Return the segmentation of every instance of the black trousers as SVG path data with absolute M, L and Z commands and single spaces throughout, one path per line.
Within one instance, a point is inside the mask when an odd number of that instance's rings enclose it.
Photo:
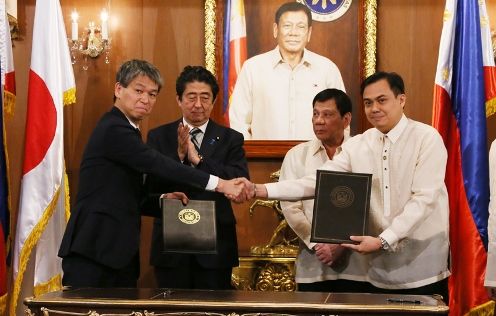
M 116 287 L 136 288 L 140 270 L 139 263 L 139 256 L 138 254 L 132 259 L 130 263 L 121 269 L 114 269 L 101 264 L 88 258 L 75 254 L 65 257 L 62 261 L 63 277 L 62 282 L 64 286 L 69 286 L 74 288 L 85 287 L 111 288 Z
M 298 291 L 329 292 L 354 293 L 379 293 L 392 294 L 415 295 L 432 295 L 436 294 L 442 296 L 445 303 L 448 304 L 449 300 L 448 291 L 448 278 L 443 279 L 443 280 L 417 288 L 393 290 L 379 288 L 374 286 L 368 282 L 353 281 L 340 279 L 338 280 L 329 280 L 320 282 L 308 283 L 298 283 Z

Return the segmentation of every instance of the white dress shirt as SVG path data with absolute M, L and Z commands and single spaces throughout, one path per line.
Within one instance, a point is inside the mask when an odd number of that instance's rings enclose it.
M 355 252 L 351 253 L 346 266 L 339 266 L 335 268 L 330 267 L 319 260 L 312 249 L 315 244 L 310 242 L 310 237 L 314 199 L 293 202 L 281 201 L 281 205 L 286 221 L 298 236 L 300 240 L 300 244 L 298 256 L 296 262 L 296 270 L 295 279 L 297 283 L 310 283 L 328 280 L 345 279 L 361 281 L 355 276 L 363 276 L 367 270 L 367 264 L 365 257 Z M 285 157 L 281 169 L 279 181 L 303 178 L 306 174 L 315 174 L 317 169 L 325 163 L 328 159 L 326 151 L 320 140 L 314 140 L 297 145 L 289 150 Z M 340 145 L 336 150 L 335 156 L 342 150 Z M 345 136 L 344 142 L 350 137 Z
M 420 287 L 437 282 L 449 276 L 448 263 L 449 246 L 448 231 L 448 221 L 449 211 L 447 191 L 444 183 L 447 158 L 447 152 L 441 137 L 435 129 L 428 125 L 407 119 L 404 115 L 398 124 L 386 135 L 374 128 L 352 138 L 342 145 L 342 151 L 318 169 L 364 173 L 372 173 L 372 185 L 369 218 L 369 236 L 382 236 L 391 246 L 391 251 L 379 251 L 362 256 L 367 260 L 367 269 L 365 275 L 354 275 L 353 279 L 367 281 L 380 288 L 391 289 L 403 289 Z M 266 184 L 269 198 L 294 200 L 314 196 L 316 175 L 314 173 L 297 180 Z
M 278 46 L 273 50 L 253 57 L 245 61 L 237 80 L 231 99 L 229 111 L 230 127 L 242 133 L 246 140 L 254 139 L 285 140 L 308 140 L 315 139 L 311 122 L 313 109 L 312 104 L 313 99 L 317 93 L 327 88 L 335 88 L 345 90 L 339 69 L 331 60 L 305 49 L 300 63 L 293 70 L 288 63 L 283 61 Z
M 198 128 L 201 132 L 196 136 L 196 140 L 200 148 L 201 146 L 209 120 L 208 120 L 203 124 L 200 126 L 196 127 L 189 124 L 183 117 L 183 126 L 188 126 L 190 129 L 190 133 L 194 128 Z
M 491 145 L 489 155 L 489 164 L 490 186 L 489 218 L 488 227 L 488 235 L 489 239 L 486 271 L 485 280 L 485 286 L 496 287 L 496 140 L 494 140 Z

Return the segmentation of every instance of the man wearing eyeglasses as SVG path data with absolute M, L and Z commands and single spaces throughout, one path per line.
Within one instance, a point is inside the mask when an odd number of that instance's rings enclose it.
M 258 139 L 285 140 L 289 139 L 302 140 L 315 139 L 311 122 L 312 116 L 312 109 L 309 105 L 317 93 L 327 88 L 334 88 L 344 91 L 345 89 L 339 69 L 332 61 L 305 48 L 310 40 L 312 32 L 312 15 L 307 6 L 297 2 L 289 2 L 280 6 L 275 15 L 275 21 L 273 25 L 273 36 L 277 41 L 277 45 L 273 50 L 255 56 L 247 60 L 243 65 L 232 94 L 229 110 L 230 127 L 244 134 L 245 139 Z
M 242 134 L 213 122 L 210 117 L 219 88 L 215 78 L 208 70 L 200 66 L 186 66 L 176 81 L 176 101 L 181 110 L 183 117 L 176 121 L 151 130 L 148 135 L 148 144 L 163 154 L 183 164 L 218 176 L 224 179 L 231 179 L 239 177 L 248 177 L 248 169 L 243 146 L 244 139 Z M 238 265 L 238 257 L 235 218 L 229 200 L 222 194 L 200 190 L 187 186 L 164 181 L 157 177 L 151 176 L 145 181 L 148 192 L 147 209 L 158 211 L 160 194 L 167 192 L 185 192 L 190 199 L 201 200 L 212 200 L 216 202 L 217 247 L 219 252 L 214 255 L 206 254 L 162 253 L 163 247 L 162 222 L 159 218 L 155 219 L 153 231 L 151 254 L 151 263 L 155 268 L 155 275 L 158 287 L 167 288 L 206 289 L 230 289 L 232 267 Z

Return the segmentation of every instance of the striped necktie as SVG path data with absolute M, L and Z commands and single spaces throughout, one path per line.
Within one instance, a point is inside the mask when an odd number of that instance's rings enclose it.
M 195 127 L 190 131 L 191 139 L 191 140 L 193 143 L 197 152 L 200 152 L 200 144 L 197 137 L 199 133 L 203 133 L 202 132 L 199 128 Z

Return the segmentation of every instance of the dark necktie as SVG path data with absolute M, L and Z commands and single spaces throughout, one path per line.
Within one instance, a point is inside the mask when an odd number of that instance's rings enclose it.
M 191 139 L 191 140 L 193 143 L 197 152 L 200 152 L 200 144 L 197 138 L 198 134 L 203 132 L 200 129 L 195 127 L 190 131 Z

